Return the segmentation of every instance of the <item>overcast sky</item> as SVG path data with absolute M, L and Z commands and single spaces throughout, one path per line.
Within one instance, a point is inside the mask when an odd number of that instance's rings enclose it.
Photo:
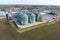
M 21 4 L 32 5 L 60 5 L 60 0 L 0 0 L 0 4 Z

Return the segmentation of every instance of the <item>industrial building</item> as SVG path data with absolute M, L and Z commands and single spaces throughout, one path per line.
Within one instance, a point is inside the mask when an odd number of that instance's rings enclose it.
M 55 13 L 51 13 L 53 12 L 46 10 L 48 11 L 44 10 L 37 10 L 34 9 L 30 10 L 17 10 L 16 12 L 16 10 L 9 13 L 10 12 L 5 12 L 5 15 L 9 22 L 15 22 L 18 27 L 23 28 L 24 28 L 36 25 L 46 22 L 50 22 L 48 21 L 55 19 L 53 18 L 57 18 L 56 17 Z M 42 22 L 38 21 L 41 20 L 42 20 Z M 8 15 L 9 16 L 6 15 L 7 13 Z M 1 12 L 2 14 L 2 11 Z
M 44 22 L 50 22 L 48 21 L 55 19 L 53 18 L 57 18 L 55 17 L 57 16 L 52 13 L 51 15 L 51 11 L 48 11 L 44 10 L 46 11 L 42 10 L 36 10 L 32 9 L 34 10 L 20 10 L 9 13 L 11 14 L 9 21 L 12 22 L 14 21 L 17 25 L 17 26 L 21 28 L 25 28 L 31 26 L 37 25 Z M 42 22 L 37 21 L 39 20 L 42 20 Z
M 24 25 L 29 23 L 33 23 L 37 21 L 39 18 L 38 14 L 39 15 L 36 11 L 35 13 L 29 10 L 30 11 L 26 10 L 21 10 L 18 12 L 12 12 L 11 14 L 13 17 L 13 19 L 17 19 L 16 20 L 19 24 Z

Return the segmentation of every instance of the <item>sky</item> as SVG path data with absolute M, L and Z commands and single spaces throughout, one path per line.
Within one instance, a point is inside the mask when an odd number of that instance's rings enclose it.
M 31 5 L 60 5 L 60 0 L 0 0 L 0 5 L 5 4 L 20 4 Z

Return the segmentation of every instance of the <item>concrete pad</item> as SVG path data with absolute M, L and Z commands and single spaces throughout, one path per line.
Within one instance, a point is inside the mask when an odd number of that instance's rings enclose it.
M 41 22 L 37 22 L 31 23 L 24 25 L 22 25 L 18 24 L 15 20 L 15 22 L 19 29 L 20 28 L 25 28 L 33 26 L 40 24 L 45 23 L 45 21 Z

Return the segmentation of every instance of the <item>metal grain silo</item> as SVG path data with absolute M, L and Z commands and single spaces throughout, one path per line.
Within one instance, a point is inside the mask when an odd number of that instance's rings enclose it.
M 36 21 L 35 18 L 35 14 L 31 13 L 29 16 L 29 22 L 32 23 Z
M 46 14 L 44 12 L 44 10 L 40 10 L 39 9 L 38 20 L 42 18 L 42 15 Z
M 36 16 L 35 15 L 36 18 L 36 22 L 38 20 L 38 16 L 39 14 L 37 10 L 35 10 L 33 12 Z
M 42 16 L 40 12 L 38 15 L 38 20 L 42 18 Z
M 34 10 L 31 10 L 29 11 L 35 14 L 35 18 L 37 22 L 38 19 L 38 14 L 39 16 L 38 10 L 32 9 Z
M 24 14 L 25 13 L 20 13 L 17 18 L 17 21 L 21 24 L 23 25 L 28 24 L 28 15 Z

